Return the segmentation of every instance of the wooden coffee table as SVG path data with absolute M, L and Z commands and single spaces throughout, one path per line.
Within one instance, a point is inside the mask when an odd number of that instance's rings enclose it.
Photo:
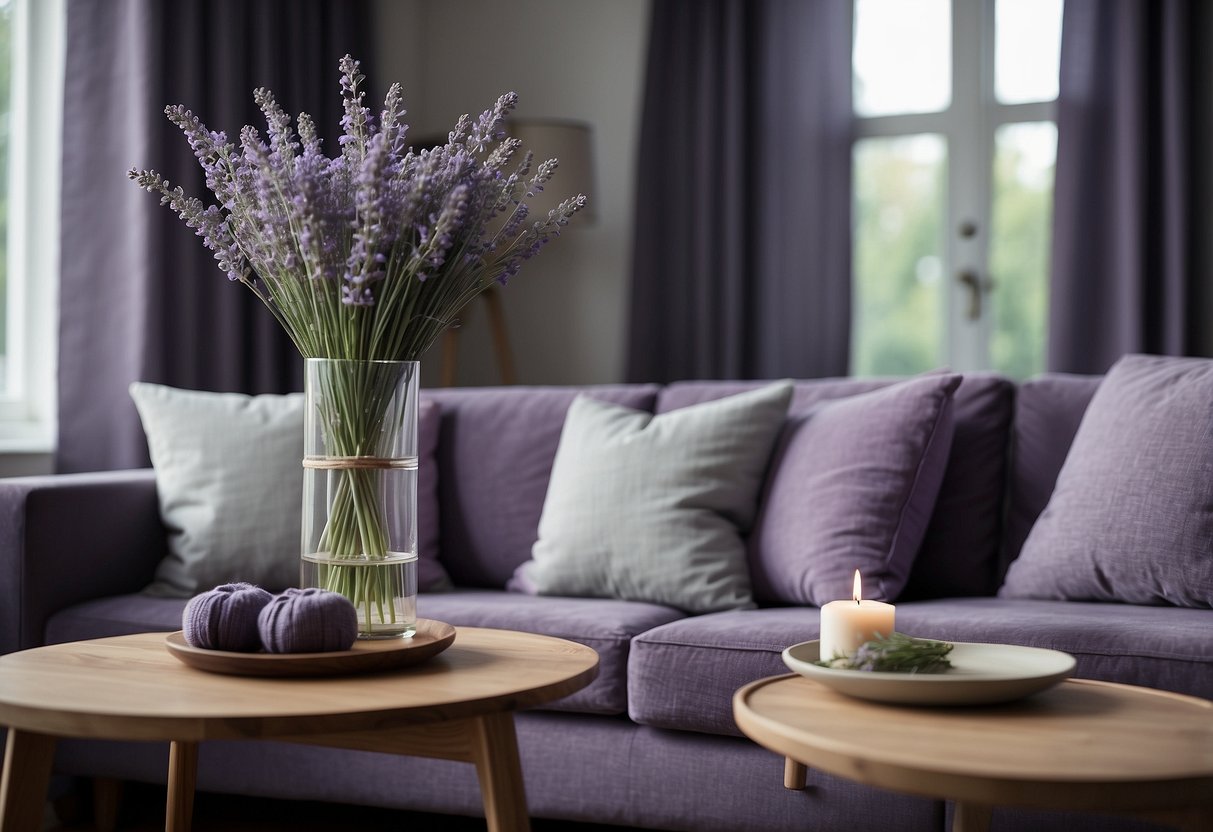
M 527 830 L 529 825 L 512 711 L 557 699 L 586 686 L 598 673 L 598 656 L 591 648 L 558 638 L 494 629 L 459 628 L 453 646 L 426 662 L 400 671 L 343 677 L 280 679 L 229 676 L 191 669 L 172 656 L 165 647 L 166 633 L 150 633 L 41 647 L 0 657 L 0 725 L 10 727 L 0 789 L 0 829 L 11 832 L 40 829 L 56 737 L 170 741 L 166 830 L 189 830 L 200 741 L 216 739 L 270 739 L 471 762 L 476 766 L 489 830 Z
M 738 728 L 759 744 L 785 757 L 785 787 L 804 789 L 808 766 L 858 782 L 905 793 L 956 801 L 953 831 L 987 830 L 994 805 L 1132 814 L 1193 830 L 1213 830 L 1213 702 L 1145 688 L 1075 679 L 1019 702 L 999 706 L 930 708 L 886 705 L 849 698 L 798 675 L 761 679 L 738 690 L 732 704 Z

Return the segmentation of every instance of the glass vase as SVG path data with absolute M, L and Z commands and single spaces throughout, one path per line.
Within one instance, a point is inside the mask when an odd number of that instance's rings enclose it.
M 416 578 L 417 426 L 419 362 L 413 361 L 369 361 L 307 358 L 305 370 L 305 431 L 301 585 L 339 592 L 350 599 L 358 613 L 359 638 L 411 637 L 416 631 Z

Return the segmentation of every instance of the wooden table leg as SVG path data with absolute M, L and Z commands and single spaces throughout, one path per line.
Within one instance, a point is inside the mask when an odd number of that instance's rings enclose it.
M 99 778 L 92 779 L 93 799 L 93 812 L 94 824 L 98 832 L 115 832 L 122 799 L 123 781 L 113 778 Z
M 1205 807 L 1189 810 L 1187 817 L 1182 820 L 1180 828 L 1186 832 L 1198 832 L 1198 830 L 1208 830 L 1213 829 L 1213 806 L 1205 806 Z
M 194 742 L 172 742 L 170 748 L 166 817 L 165 827 L 167 832 L 189 832 L 191 826 L 197 768 L 198 743 Z
M 956 802 L 954 806 L 954 812 L 952 826 L 952 832 L 988 832 L 992 816 L 992 807 L 984 804 L 979 804 Z
M 6 832 L 31 832 L 42 828 L 44 812 L 56 740 L 51 736 L 10 728 L 8 732 L 2 775 L 0 775 L 0 828 Z
M 807 766 L 789 757 L 785 757 L 784 778 L 784 788 L 791 790 L 802 790 L 806 788 L 807 784 Z
M 513 717 L 511 713 L 494 713 L 474 718 L 470 722 L 472 761 L 475 765 L 480 785 L 487 824 L 488 832 L 529 832 L 530 826 Z

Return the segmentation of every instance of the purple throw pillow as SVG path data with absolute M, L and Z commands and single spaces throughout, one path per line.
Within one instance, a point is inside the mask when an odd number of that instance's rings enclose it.
M 951 449 L 932 515 L 900 600 L 993 595 L 1001 581 L 1000 554 L 1008 436 L 1016 399 L 1016 386 L 1009 379 L 993 373 L 966 373 L 952 396 L 953 435 Z M 869 377 L 865 378 L 826 378 L 795 381 L 789 417 L 802 417 L 826 401 L 851 397 L 904 382 L 905 378 Z M 757 388 L 762 381 L 686 381 L 673 383 L 660 390 L 657 413 Z M 768 595 L 759 600 L 777 601 Z
M 761 513 L 750 540 L 749 560 L 756 596 L 766 602 L 818 605 L 851 596 L 854 571 L 859 568 L 864 580 L 864 598 L 894 600 L 904 587 L 929 521 L 948 460 L 953 432 L 952 396 L 962 378 L 954 373 L 918 377 L 861 395 L 825 402 L 806 413 L 790 414 L 772 459 Z
M 1100 385 L 1084 415 L 1048 503 L 1029 534 L 999 593 L 1001 597 L 1103 601 L 1210 608 L 1213 602 L 1213 360 L 1130 355 L 1115 363 Z

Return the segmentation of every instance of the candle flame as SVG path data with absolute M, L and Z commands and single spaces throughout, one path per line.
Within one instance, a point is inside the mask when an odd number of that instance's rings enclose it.
M 861 591 L 861 580 L 860 571 L 856 569 L 854 578 L 853 591 L 853 599 L 857 604 L 860 602 L 862 594 Z

